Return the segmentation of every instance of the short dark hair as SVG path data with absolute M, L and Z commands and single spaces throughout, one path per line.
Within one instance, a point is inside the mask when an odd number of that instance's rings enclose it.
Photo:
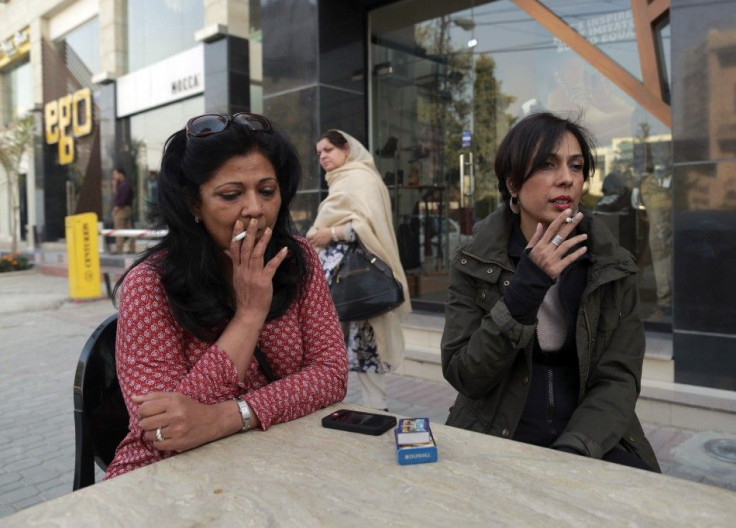
M 301 165 L 295 147 L 276 131 L 259 132 L 231 121 L 223 131 L 204 137 L 188 137 L 185 128 L 169 136 L 165 144 L 158 180 L 158 201 L 150 205 L 149 218 L 160 218 L 160 227 L 168 229 L 168 233 L 154 246 L 143 253 L 130 268 L 139 264 L 152 254 L 163 252 L 163 257 L 158 262 L 158 270 L 173 313 L 180 324 L 201 340 L 215 341 L 234 312 L 234 301 L 228 281 L 220 269 L 222 253 L 201 224 L 195 222 L 191 207 L 200 203 L 200 188 L 226 162 L 236 156 L 259 152 L 273 165 L 279 185 L 281 205 L 264 258 L 269 261 L 285 245 L 289 250 L 289 255 L 279 268 L 273 280 L 274 293 L 267 321 L 277 317 L 285 312 L 298 293 L 304 275 L 309 272 L 302 243 L 293 236 L 295 232 L 289 208 L 298 188 L 301 177 Z M 125 275 L 116 284 L 116 291 L 122 283 Z
M 323 139 L 327 139 L 331 143 L 337 147 L 343 149 L 348 145 L 347 139 L 338 131 L 334 129 L 330 129 L 325 132 L 320 136 L 318 141 Z
M 125 178 L 126 176 L 126 171 L 121 167 L 116 166 L 113 170 L 115 172 L 121 173 Z
M 550 153 L 554 152 L 567 131 L 572 133 L 579 142 L 583 159 L 583 173 L 585 182 L 595 171 L 595 159 L 593 153 L 595 139 L 591 132 L 579 123 L 581 116 L 571 119 L 559 116 L 549 112 L 532 113 L 514 125 L 501 142 L 498 148 L 495 159 L 495 172 L 498 179 L 498 187 L 504 202 L 512 198 L 505 181 L 509 179 L 512 187 L 518 191 L 526 180 L 545 163 Z

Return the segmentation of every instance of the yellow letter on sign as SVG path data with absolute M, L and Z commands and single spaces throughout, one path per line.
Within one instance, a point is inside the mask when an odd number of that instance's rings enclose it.
M 47 144 L 54 144 L 59 140 L 58 115 L 58 101 L 51 101 L 45 105 L 45 131 Z
M 75 137 L 80 137 L 89 134 L 92 129 L 92 104 L 91 91 L 88 87 L 78 91 L 73 94 L 73 103 L 72 130 Z
M 65 165 L 74 161 L 74 139 L 69 130 L 69 126 L 72 122 L 72 96 L 68 95 L 58 99 L 59 107 L 59 130 L 60 134 L 58 150 L 59 154 L 59 165 Z

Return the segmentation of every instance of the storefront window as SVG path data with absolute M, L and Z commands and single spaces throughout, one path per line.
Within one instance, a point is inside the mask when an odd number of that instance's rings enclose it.
M 204 9 L 202 0 L 128 0 L 128 71 L 131 72 L 152 64 L 190 48 L 196 44 L 194 37 L 196 31 L 202 29 L 204 22 Z
M 600 215 L 640 264 L 642 309 L 644 317 L 667 318 L 671 310 L 671 130 L 620 85 L 620 78 L 607 73 L 595 59 L 585 59 L 559 35 L 553 35 L 543 24 L 509 0 L 490 2 L 453 2 L 454 12 L 445 6 L 410 0 L 371 12 L 371 141 L 377 164 L 392 194 L 397 235 L 414 300 L 420 305 L 445 301 L 449 260 L 460 243 L 472 236 L 473 224 L 497 208 L 499 197 L 493 163 L 498 143 L 518 119 L 534 111 L 545 110 L 578 116 L 597 136 L 599 166 L 583 204 Z M 544 4 L 636 80 L 643 78 L 629 0 L 600 1 L 552 0 Z M 669 56 L 668 33 L 662 33 L 664 59 Z
M 156 179 L 162 157 L 164 143 L 169 136 L 185 126 L 186 122 L 190 117 L 204 113 L 204 99 L 201 95 L 149 111 L 134 115 L 130 117 L 130 139 L 127 151 L 130 156 L 130 162 L 125 165 L 133 168 L 132 180 L 136 189 L 136 226 L 148 226 L 148 220 L 146 216 L 146 204 L 155 198 Z

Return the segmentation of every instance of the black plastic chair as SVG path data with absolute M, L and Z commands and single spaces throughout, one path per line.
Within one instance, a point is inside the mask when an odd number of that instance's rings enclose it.
M 73 490 L 77 490 L 95 483 L 95 463 L 104 471 L 112 460 L 117 447 L 128 432 L 128 415 L 117 378 L 115 360 L 115 343 L 118 315 L 114 314 L 101 323 L 89 337 L 81 353 L 74 378 L 74 410 L 76 454 Z

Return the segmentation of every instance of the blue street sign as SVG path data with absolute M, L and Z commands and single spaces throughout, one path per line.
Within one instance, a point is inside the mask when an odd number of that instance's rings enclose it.
M 471 146 L 471 132 L 469 131 L 463 131 L 462 134 L 462 148 L 466 148 Z

